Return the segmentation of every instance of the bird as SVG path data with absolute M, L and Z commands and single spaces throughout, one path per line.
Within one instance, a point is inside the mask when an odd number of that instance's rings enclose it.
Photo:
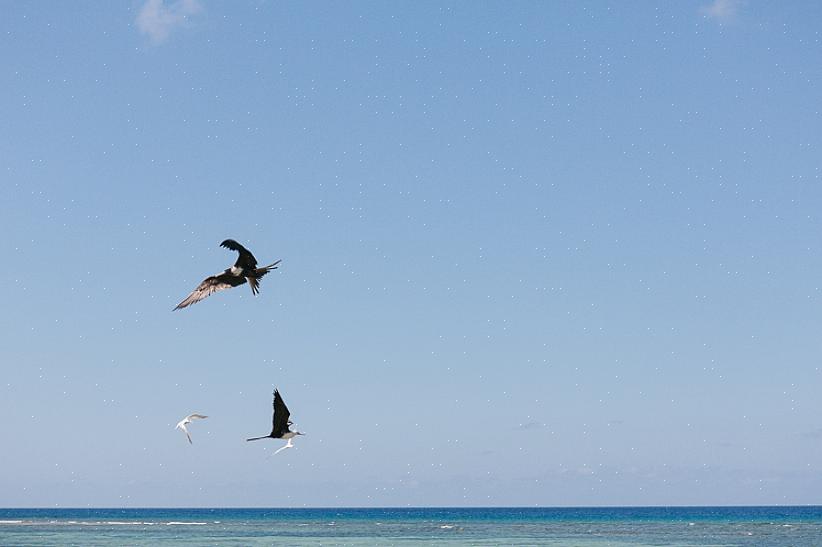
M 273 453 L 276 454 L 288 448 L 293 448 L 292 438 L 299 435 L 304 435 L 305 433 L 297 431 L 291 431 L 290 426 L 294 424 L 289 419 L 290 413 L 277 389 L 275 389 L 273 395 L 273 424 L 271 433 L 265 436 L 250 438 L 246 441 L 253 441 L 266 438 L 281 439 L 287 440 L 287 444 Z
M 206 278 L 181 302 L 172 311 L 185 308 L 200 301 L 218 291 L 238 286 L 248 282 L 254 295 L 259 293 L 259 280 L 270 271 L 278 268 L 279 260 L 265 267 L 257 268 L 257 261 L 251 252 L 233 239 L 225 239 L 220 246 L 239 253 L 238 259 L 233 266 L 220 273 Z
M 177 423 L 174 429 L 181 429 L 186 435 L 190 444 L 193 444 L 190 434 L 186 426 L 196 419 L 204 419 L 209 416 L 194 413 L 187 416 Z

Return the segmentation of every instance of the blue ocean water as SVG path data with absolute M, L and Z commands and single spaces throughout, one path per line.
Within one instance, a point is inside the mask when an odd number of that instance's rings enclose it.
M 326 509 L 157 509 L 0 509 L 0 545 L 38 546 L 49 545 L 107 546 L 112 545 L 208 545 L 231 546 L 280 545 L 298 546 L 341 545 L 424 545 L 609 546 L 822 546 L 822 506 L 774 507 L 648 507 L 626 508 L 398 508 Z

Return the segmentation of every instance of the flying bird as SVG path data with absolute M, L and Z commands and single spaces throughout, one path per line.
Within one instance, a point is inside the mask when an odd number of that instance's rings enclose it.
M 254 295 L 259 293 L 259 280 L 270 271 L 278 268 L 279 260 L 265 267 L 257 268 L 257 261 L 250 251 L 237 242 L 231 239 L 227 239 L 222 242 L 220 246 L 239 253 L 238 259 L 233 266 L 218 274 L 208 277 L 201 282 L 197 288 L 175 307 L 173 311 L 187 307 L 205 298 L 218 291 L 238 286 L 248 282 Z
M 277 389 L 274 390 L 273 410 L 273 425 L 271 433 L 265 436 L 250 438 L 246 441 L 252 441 L 266 438 L 281 439 L 287 440 L 287 444 L 273 453 L 276 454 L 283 450 L 293 447 L 292 438 L 298 435 L 304 435 L 304 433 L 296 431 L 291 431 L 290 426 L 294 424 L 289 420 L 290 413 Z
M 176 425 L 174 429 L 181 429 L 186 435 L 188 439 L 189 443 L 193 444 L 190 434 L 186 426 L 196 419 L 204 419 L 208 417 L 208 416 L 194 413 L 187 416 Z

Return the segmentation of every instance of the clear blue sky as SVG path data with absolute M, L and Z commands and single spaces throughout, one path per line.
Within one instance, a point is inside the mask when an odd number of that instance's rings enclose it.
M 294 506 L 736 504 L 819 503 L 822 490 L 822 291 L 822 149 L 822 3 L 715 0 L 657 3 L 589 2 L 244 2 L 135 0 L 131 2 L 4 2 L 0 19 L 0 212 L 3 300 L 0 316 L 0 506 Z M 184 311 L 171 311 L 203 278 L 232 264 L 236 255 L 217 246 L 228 236 L 248 246 L 262 263 L 284 260 L 254 298 L 247 286 L 222 292 Z M 303 436 L 292 450 L 270 456 L 283 442 L 245 443 L 244 438 L 269 432 L 272 387 L 280 388 Z M 212 416 L 192 425 L 193 446 L 172 426 L 191 411 Z

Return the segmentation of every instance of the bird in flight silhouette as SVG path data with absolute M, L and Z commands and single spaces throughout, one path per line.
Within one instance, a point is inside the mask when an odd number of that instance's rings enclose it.
M 248 282 L 255 296 L 259 291 L 259 280 L 270 271 L 278 268 L 279 260 L 267 266 L 257 268 L 257 260 L 250 251 L 234 240 L 227 239 L 222 242 L 220 246 L 239 253 L 238 259 L 233 266 L 220 273 L 206 278 L 181 302 L 172 311 L 185 308 L 207 297 L 216 292 L 241 285 Z
M 287 444 L 273 453 L 276 454 L 283 450 L 293 447 L 292 438 L 299 435 L 304 435 L 304 433 L 296 431 L 291 431 L 290 426 L 294 424 L 289 420 L 290 413 L 277 389 L 274 390 L 273 410 L 273 423 L 271 433 L 265 436 L 250 438 L 246 441 L 251 441 L 268 438 L 287 440 Z

